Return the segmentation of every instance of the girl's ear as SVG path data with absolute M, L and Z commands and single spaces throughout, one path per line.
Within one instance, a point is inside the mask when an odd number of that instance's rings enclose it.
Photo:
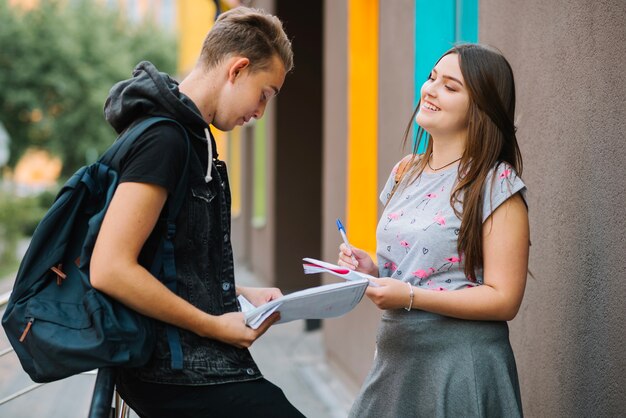
M 230 66 L 228 68 L 228 80 L 232 83 L 234 83 L 236 79 L 242 72 L 244 70 L 249 67 L 250 63 L 249 59 L 245 57 L 235 57 L 231 62 Z

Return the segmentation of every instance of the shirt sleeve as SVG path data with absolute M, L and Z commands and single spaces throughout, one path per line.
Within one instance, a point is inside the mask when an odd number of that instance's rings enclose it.
M 519 192 L 521 196 L 526 204 L 526 193 L 527 189 L 525 184 L 512 167 L 506 163 L 499 163 L 490 173 L 487 177 L 485 184 L 485 188 L 483 204 L 483 222 L 503 203 L 510 197 Z
M 126 156 L 122 158 L 120 165 L 120 182 L 137 182 L 153 184 L 165 188 L 170 194 L 174 192 L 184 166 L 188 146 L 183 133 L 178 127 L 168 124 L 159 124 L 149 128 L 132 146 Z

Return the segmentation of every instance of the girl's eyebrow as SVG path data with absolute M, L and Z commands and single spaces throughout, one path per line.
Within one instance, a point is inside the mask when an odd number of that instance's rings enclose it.
M 442 75 L 442 77 L 448 79 L 452 80 L 456 82 L 462 86 L 463 86 L 463 83 L 459 80 L 451 76 L 446 75 Z M 437 70 L 435 69 L 433 69 L 432 72 L 436 74 L 437 74 Z

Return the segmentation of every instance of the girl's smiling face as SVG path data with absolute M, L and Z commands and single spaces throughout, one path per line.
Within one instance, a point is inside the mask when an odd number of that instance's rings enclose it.
M 441 135 L 452 136 L 465 133 L 468 125 L 468 114 L 470 99 L 460 67 L 458 54 L 452 53 L 442 57 L 433 70 L 421 89 L 421 101 L 419 111 L 416 117 L 416 122 L 432 135 L 437 136 Z

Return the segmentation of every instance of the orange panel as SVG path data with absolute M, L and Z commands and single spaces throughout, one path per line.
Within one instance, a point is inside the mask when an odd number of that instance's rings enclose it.
M 349 0 L 348 5 L 348 144 L 347 201 L 347 226 L 350 243 L 373 254 L 376 248 L 375 230 L 378 218 L 377 207 L 378 186 L 377 181 L 377 146 L 378 36 L 379 4 L 378 0 Z

